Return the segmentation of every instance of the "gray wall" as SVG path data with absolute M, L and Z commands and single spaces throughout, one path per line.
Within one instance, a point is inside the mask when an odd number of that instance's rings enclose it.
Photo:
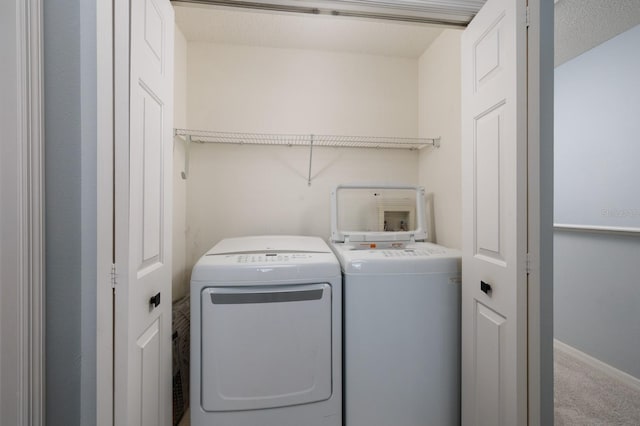
M 17 231 L 20 220 L 21 171 L 19 162 L 22 143 L 19 137 L 18 113 L 19 103 L 17 86 L 19 81 L 18 71 L 19 63 L 17 8 L 18 2 L 14 0 L 0 2 L 0 57 L 4 61 L 0 70 L 0 165 L 0 426 L 10 426 L 18 423 L 19 413 L 17 406 L 22 395 L 17 391 L 20 381 L 19 373 L 20 335 L 16 326 L 19 320 L 20 282 L 20 246 L 22 235 Z
M 95 106 L 95 2 L 76 0 L 48 0 L 43 2 L 44 48 L 45 147 L 46 247 L 46 424 L 67 426 L 95 424 L 95 344 L 96 230 L 95 167 L 96 163 Z
M 640 78 L 640 55 L 637 50 L 640 45 L 640 24 L 555 69 L 555 141 L 555 168 L 556 172 L 555 189 L 555 221 L 561 223 L 640 228 L 640 191 L 637 186 L 640 181 L 640 168 L 637 163 L 640 156 Z
M 556 223 L 640 228 L 640 169 L 637 165 L 640 157 L 640 121 L 637 116 L 640 109 L 640 57 L 637 52 L 640 45 L 640 25 L 629 30 L 557 68 L 555 72 L 555 219 Z M 554 240 L 554 332 L 557 339 L 640 379 L 640 318 L 640 236 L 620 236 L 578 232 L 555 231 Z
M 640 237 L 556 231 L 554 248 L 555 252 L 555 335 L 557 339 L 633 376 L 640 378 Z

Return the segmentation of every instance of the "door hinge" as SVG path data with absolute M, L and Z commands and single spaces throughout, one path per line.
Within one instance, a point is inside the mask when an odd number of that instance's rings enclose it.
M 111 271 L 111 288 L 115 289 L 117 281 L 116 265 L 114 264 L 112 264 Z
M 529 28 L 530 24 L 530 9 L 528 5 L 526 8 L 525 16 L 525 20 L 526 28 Z
M 531 271 L 531 257 L 530 253 L 526 253 L 525 262 L 525 267 L 527 276 L 528 275 L 530 275 Z

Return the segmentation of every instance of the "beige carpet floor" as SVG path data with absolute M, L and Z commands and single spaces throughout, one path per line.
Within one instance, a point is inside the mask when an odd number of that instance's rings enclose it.
M 555 350 L 554 392 L 555 410 L 555 426 L 581 426 L 622 425 L 636 426 L 640 425 L 640 391 L 629 386 L 595 369 L 574 357 L 559 350 Z

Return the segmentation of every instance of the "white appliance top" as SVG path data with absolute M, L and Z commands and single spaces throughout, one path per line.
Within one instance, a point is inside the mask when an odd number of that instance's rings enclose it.
M 314 253 L 331 253 L 330 249 L 322 239 L 317 237 L 301 236 L 263 235 L 265 236 L 252 236 L 223 239 L 208 251 L 205 255 L 235 254 L 246 253 L 284 252 L 291 253 L 299 252 Z
M 341 264 L 343 272 L 347 274 L 390 274 L 445 273 L 460 274 L 461 253 L 457 250 L 425 242 L 419 242 L 407 244 L 395 243 L 370 243 L 357 242 L 353 243 L 332 243 L 332 247 Z
M 191 282 L 212 282 L 233 285 L 246 283 L 267 284 L 271 282 L 292 283 L 311 280 L 327 280 L 341 273 L 337 259 L 324 240 L 317 237 L 295 236 L 253 236 L 223 239 L 202 256 L 193 269 Z

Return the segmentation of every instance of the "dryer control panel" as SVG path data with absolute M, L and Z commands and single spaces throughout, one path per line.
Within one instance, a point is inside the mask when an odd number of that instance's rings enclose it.
M 285 253 L 281 254 L 277 253 L 264 253 L 262 254 L 250 254 L 236 255 L 236 263 L 246 264 L 261 263 L 271 263 L 292 262 L 304 260 L 311 258 L 311 254 L 297 253 Z

